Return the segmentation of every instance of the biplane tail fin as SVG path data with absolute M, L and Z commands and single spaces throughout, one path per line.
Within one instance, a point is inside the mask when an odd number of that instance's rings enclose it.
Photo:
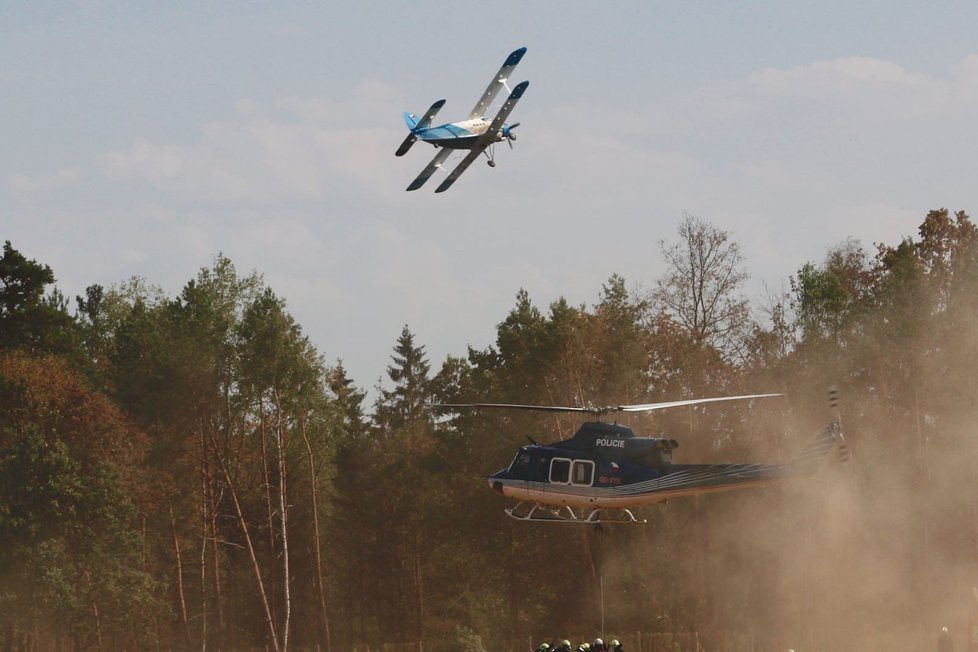
M 420 119 L 415 115 L 408 112 L 403 112 L 404 120 L 410 132 L 394 154 L 397 156 L 403 156 L 418 139 L 418 133 L 428 128 L 433 118 L 445 104 L 445 100 L 436 101 Z
M 415 132 L 426 129 L 429 127 L 433 119 L 444 105 L 447 100 L 441 99 L 432 104 L 428 110 L 423 116 L 419 117 L 412 113 L 408 112 L 403 113 L 404 120 L 410 131 Z
M 410 132 L 408 135 L 395 152 L 395 156 L 399 157 L 404 155 L 418 139 L 416 133 L 418 122 L 418 117 L 409 112 L 403 112 L 404 120 Z

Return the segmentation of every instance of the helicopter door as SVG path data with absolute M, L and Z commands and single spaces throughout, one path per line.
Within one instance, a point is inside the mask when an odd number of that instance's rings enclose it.
M 550 466 L 549 482 L 555 484 L 568 484 L 570 480 L 570 476 L 571 460 L 564 458 L 552 458 Z
M 595 463 L 590 460 L 574 460 L 572 468 L 571 483 L 576 486 L 591 486 L 593 482 Z
M 549 459 L 541 455 L 535 455 L 531 463 L 530 480 L 539 483 L 547 483 L 549 479 L 548 476 L 548 472 L 550 461 Z

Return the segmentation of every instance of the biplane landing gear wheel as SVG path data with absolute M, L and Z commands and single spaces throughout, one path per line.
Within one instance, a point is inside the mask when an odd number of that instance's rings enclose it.
M 487 164 L 491 167 L 495 167 L 494 152 L 495 144 L 493 143 L 483 150 L 483 154 L 487 157 Z

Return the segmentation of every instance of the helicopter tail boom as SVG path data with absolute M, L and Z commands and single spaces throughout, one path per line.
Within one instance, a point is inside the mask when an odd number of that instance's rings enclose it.
M 817 471 L 823 459 L 834 449 L 838 446 L 841 460 L 848 461 L 849 457 L 848 449 L 838 421 L 833 421 L 828 426 L 818 433 L 814 439 L 800 451 L 790 462 L 791 466 L 800 471 L 814 474 Z

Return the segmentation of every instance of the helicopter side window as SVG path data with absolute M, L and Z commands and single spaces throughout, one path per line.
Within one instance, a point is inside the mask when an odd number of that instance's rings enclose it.
M 594 462 L 587 460 L 577 460 L 573 462 L 572 477 L 572 484 L 583 486 L 591 486 L 594 474 Z
M 555 458 L 551 461 L 550 472 L 550 482 L 557 484 L 568 484 L 570 479 L 570 470 L 571 462 L 569 459 Z

